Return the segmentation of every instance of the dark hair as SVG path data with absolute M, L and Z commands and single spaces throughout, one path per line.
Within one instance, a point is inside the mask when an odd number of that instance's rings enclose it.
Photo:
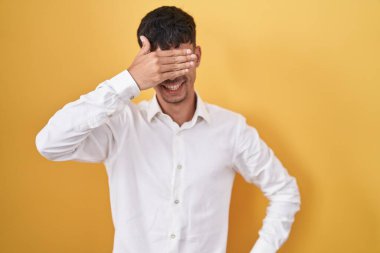
M 146 14 L 146 16 L 142 19 L 137 31 L 137 37 L 139 46 L 142 47 L 142 43 L 139 37 L 143 34 L 148 39 L 151 45 L 151 51 L 155 51 L 159 46 L 163 51 L 172 48 L 170 47 L 178 48 L 181 43 L 190 43 L 196 46 L 196 26 L 193 17 L 179 8 L 174 6 L 162 6 Z

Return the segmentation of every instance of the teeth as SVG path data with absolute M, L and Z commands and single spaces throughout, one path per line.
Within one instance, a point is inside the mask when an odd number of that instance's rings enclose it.
M 182 84 L 181 82 L 180 84 L 172 85 L 164 85 L 167 89 L 172 90 L 177 90 Z

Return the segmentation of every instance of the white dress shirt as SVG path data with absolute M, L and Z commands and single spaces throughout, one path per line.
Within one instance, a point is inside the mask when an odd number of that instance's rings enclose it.
M 180 126 L 161 110 L 155 95 L 150 101 L 144 100 L 136 104 L 130 100 L 139 95 L 140 90 L 128 71 L 125 70 L 112 78 L 101 83 L 92 91 L 67 104 L 53 115 L 45 126 L 36 136 L 36 146 L 41 155 L 50 160 L 57 161 L 74 160 L 84 162 L 104 162 L 108 177 L 113 224 L 115 228 L 113 253 L 226 253 L 230 197 L 235 175 L 239 173 L 248 182 L 257 186 L 270 201 L 258 239 L 252 248 L 251 253 L 275 253 L 288 238 L 295 215 L 300 208 L 300 193 L 295 178 L 290 176 L 273 152 L 259 136 L 256 129 L 248 125 L 242 115 L 209 103 L 204 103 L 196 91 L 196 110 L 192 119 Z

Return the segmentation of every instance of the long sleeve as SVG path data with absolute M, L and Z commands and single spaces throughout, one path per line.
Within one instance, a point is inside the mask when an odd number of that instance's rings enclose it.
M 117 138 L 114 137 L 117 130 L 110 122 L 112 117 L 116 116 L 124 109 L 129 108 L 132 98 L 140 94 L 139 88 L 127 70 L 126 69 L 112 78 L 101 83 L 92 91 L 86 94 L 80 96 L 78 100 L 69 103 L 65 105 L 52 116 L 42 130 L 36 135 L 35 142 L 37 149 L 41 155 L 50 160 L 59 161 L 73 160 L 85 162 L 101 162 L 108 158 L 109 154 L 113 153 L 116 146 Z
M 245 118 L 241 115 L 237 130 L 234 159 L 234 168 L 246 181 L 255 185 L 260 189 L 269 201 L 269 204 L 266 210 L 266 215 L 263 221 L 263 225 L 259 232 L 259 237 L 252 249 L 249 253 L 275 253 L 288 238 L 295 215 L 300 209 L 300 195 L 296 180 L 295 178 L 289 175 L 286 169 L 275 155 L 271 148 L 261 139 L 257 131 L 254 127 L 247 125 Z

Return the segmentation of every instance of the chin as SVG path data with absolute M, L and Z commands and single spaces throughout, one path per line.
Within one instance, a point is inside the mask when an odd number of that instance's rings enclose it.
M 161 92 L 160 94 L 163 100 L 167 103 L 177 104 L 182 102 L 186 100 L 187 96 L 187 91 L 185 91 L 182 93 L 174 96 L 172 95 L 167 95 L 164 91 L 164 93 Z

